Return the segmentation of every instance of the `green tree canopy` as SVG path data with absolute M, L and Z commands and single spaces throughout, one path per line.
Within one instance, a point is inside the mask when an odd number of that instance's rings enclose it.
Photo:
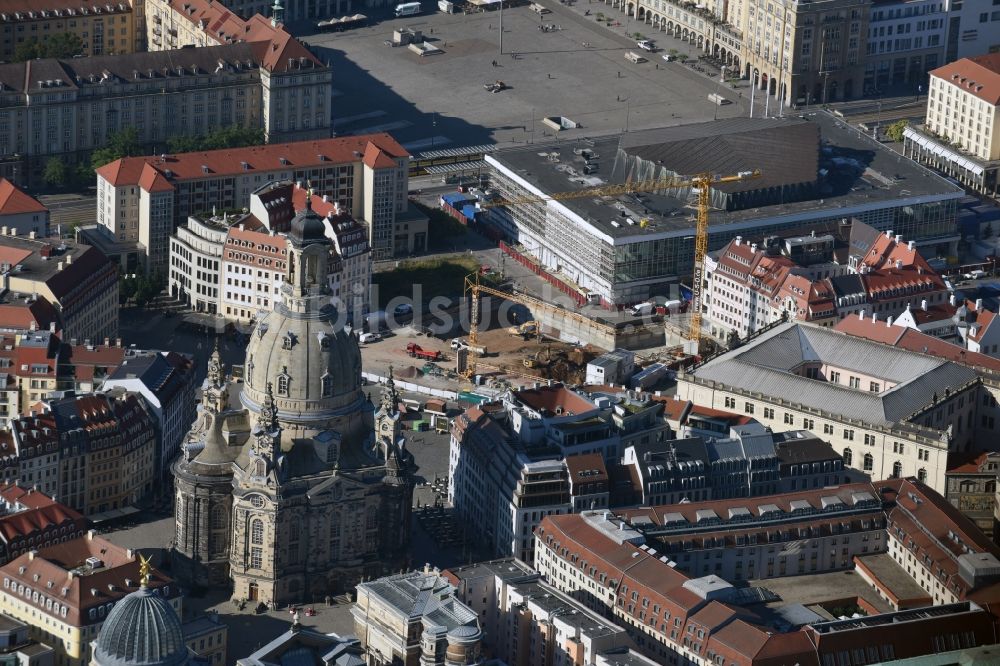
M 35 38 L 22 42 L 14 49 L 13 60 L 17 62 L 41 58 L 69 58 L 83 53 L 83 43 L 78 35 L 71 33 L 58 33 L 47 38 L 43 41 L 39 41 Z
M 265 142 L 264 131 L 260 128 L 247 128 L 234 125 L 215 130 L 205 135 L 199 136 L 176 136 L 168 140 L 167 147 L 169 152 L 176 153 L 260 145 Z
M 905 128 L 909 125 L 909 121 L 905 119 L 902 119 L 886 127 L 885 134 L 892 142 L 899 142 L 903 140 L 903 135 Z
M 128 127 L 120 131 L 112 134 L 108 139 L 105 147 L 94 151 L 91 158 L 91 165 L 94 170 L 122 157 L 139 155 L 141 151 L 137 130 L 133 127 Z
M 69 170 L 63 161 L 58 157 L 51 157 L 46 161 L 42 177 L 45 183 L 54 188 L 61 188 L 66 186 L 70 175 Z

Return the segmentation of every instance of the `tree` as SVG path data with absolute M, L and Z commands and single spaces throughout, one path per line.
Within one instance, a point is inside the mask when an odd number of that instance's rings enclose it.
M 152 275 L 141 275 L 136 278 L 136 290 L 134 296 L 136 304 L 140 307 L 144 307 L 156 297 L 162 290 L 165 285 L 157 273 Z
M 909 125 L 909 121 L 905 119 L 902 119 L 888 126 L 885 131 L 885 135 L 893 142 L 898 142 L 902 141 L 905 128 Z
M 57 33 L 40 42 L 35 38 L 19 43 L 15 49 L 13 56 L 15 63 L 40 58 L 69 58 L 83 53 L 83 43 L 80 37 L 72 33 Z
M 251 128 L 234 125 L 217 129 L 205 135 L 199 136 L 182 135 L 170 138 L 167 143 L 167 150 L 172 153 L 178 153 L 250 146 L 263 144 L 265 139 L 263 128 Z
M 120 305 L 124 305 L 136 295 L 137 286 L 137 282 L 136 278 L 122 275 L 119 280 L 119 297 Z
M 133 127 L 128 127 L 109 136 L 105 147 L 94 151 L 91 158 L 91 163 L 93 170 L 123 157 L 134 156 L 141 153 L 141 146 L 138 139 L 138 131 Z
M 63 161 L 58 157 L 51 157 L 46 161 L 42 177 L 45 183 L 50 186 L 56 188 L 62 188 L 66 186 L 68 182 L 70 174 L 68 169 Z
M 83 54 L 84 50 L 83 43 L 80 37 L 73 33 L 59 33 L 46 39 L 43 45 L 44 57 L 64 59 Z

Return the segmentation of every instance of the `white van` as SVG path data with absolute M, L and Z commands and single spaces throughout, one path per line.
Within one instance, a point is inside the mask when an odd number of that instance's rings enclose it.
M 406 3 L 398 4 L 395 8 L 395 17 L 412 16 L 421 13 L 422 9 L 421 3 L 417 2 Z
M 361 333 L 359 337 L 359 342 L 363 344 L 376 342 L 381 340 L 381 335 L 377 333 L 371 332 Z
M 652 302 L 644 302 L 635 305 L 628 310 L 629 314 L 634 317 L 637 317 L 653 313 L 654 305 Z

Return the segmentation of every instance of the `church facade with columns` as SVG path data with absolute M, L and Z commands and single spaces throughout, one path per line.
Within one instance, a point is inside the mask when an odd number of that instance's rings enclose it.
M 311 210 L 307 196 L 305 209 L 296 215 L 287 236 L 288 262 L 278 305 L 257 323 L 247 350 L 244 385 L 229 383 L 217 353 L 211 359 L 198 418 L 174 470 L 176 481 L 175 574 L 192 585 L 215 586 L 232 582 L 232 598 L 253 603 L 295 603 L 348 590 L 359 582 L 407 567 L 414 465 L 401 434 L 398 396 L 390 378 L 377 409 L 362 392 L 361 357 L 356 338 L 346 331 L 330 301 L 327 272 L 332 250 L 321 217 Z M 234 385 L 241 388 L 238 396 L 229 394 Z

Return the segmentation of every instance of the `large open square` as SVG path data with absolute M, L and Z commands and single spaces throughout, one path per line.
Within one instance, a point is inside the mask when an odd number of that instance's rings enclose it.
M 672 50 L 697 57 L 696 49 L 669 36 L 650 33 L 660 50 L 654 54 L 638 51 L 635 40 L 624 33 L 644 32 L 649 26 L 631 24 L 608 28 L 593 19 L 602 5 L 565 6 L 550 2 L 551 13 L 540 16 L 524 6 L 503 10 L 503 54 L 500 50 L 499 11 L 464 14 L 426 13 L 418 16 L 372 22 L 369 26 L 346 32 L 309 34 L 297 31 L 335 70 L 334 114 L 337 133 L 389 131 L 412 150 L 495 142 L 504 144 L 540 141 L 557 133 L 541 123 L 546 116 L 566 116 L 581 127 L 560 132 L 560 136 L 607 133 L 747 114 L 749 110 L 747 81 L 737 89 L 719 82 L 717 70 L 696 71 L 692 66 L 661 59 Z M 421 56 L 405 47 L 388 47 L 394 30 L 404 28 L 418 30 L 443 53 Z M 500 79 L 508 88 L 498 93 L 487 92 L 483 85 Z M 707 98 L 717 92 L 735 103 L 717 106 Z M 634 64 L 624 57 L 629 50 L 644 55 L 648 61 Z M 538 28 L 542 24 L 559 28 L 546 33 Z M 758 98 L 759 113 L 763 113 L 763 98 Z M 593 16 L 583 15 L 592 6 Z

